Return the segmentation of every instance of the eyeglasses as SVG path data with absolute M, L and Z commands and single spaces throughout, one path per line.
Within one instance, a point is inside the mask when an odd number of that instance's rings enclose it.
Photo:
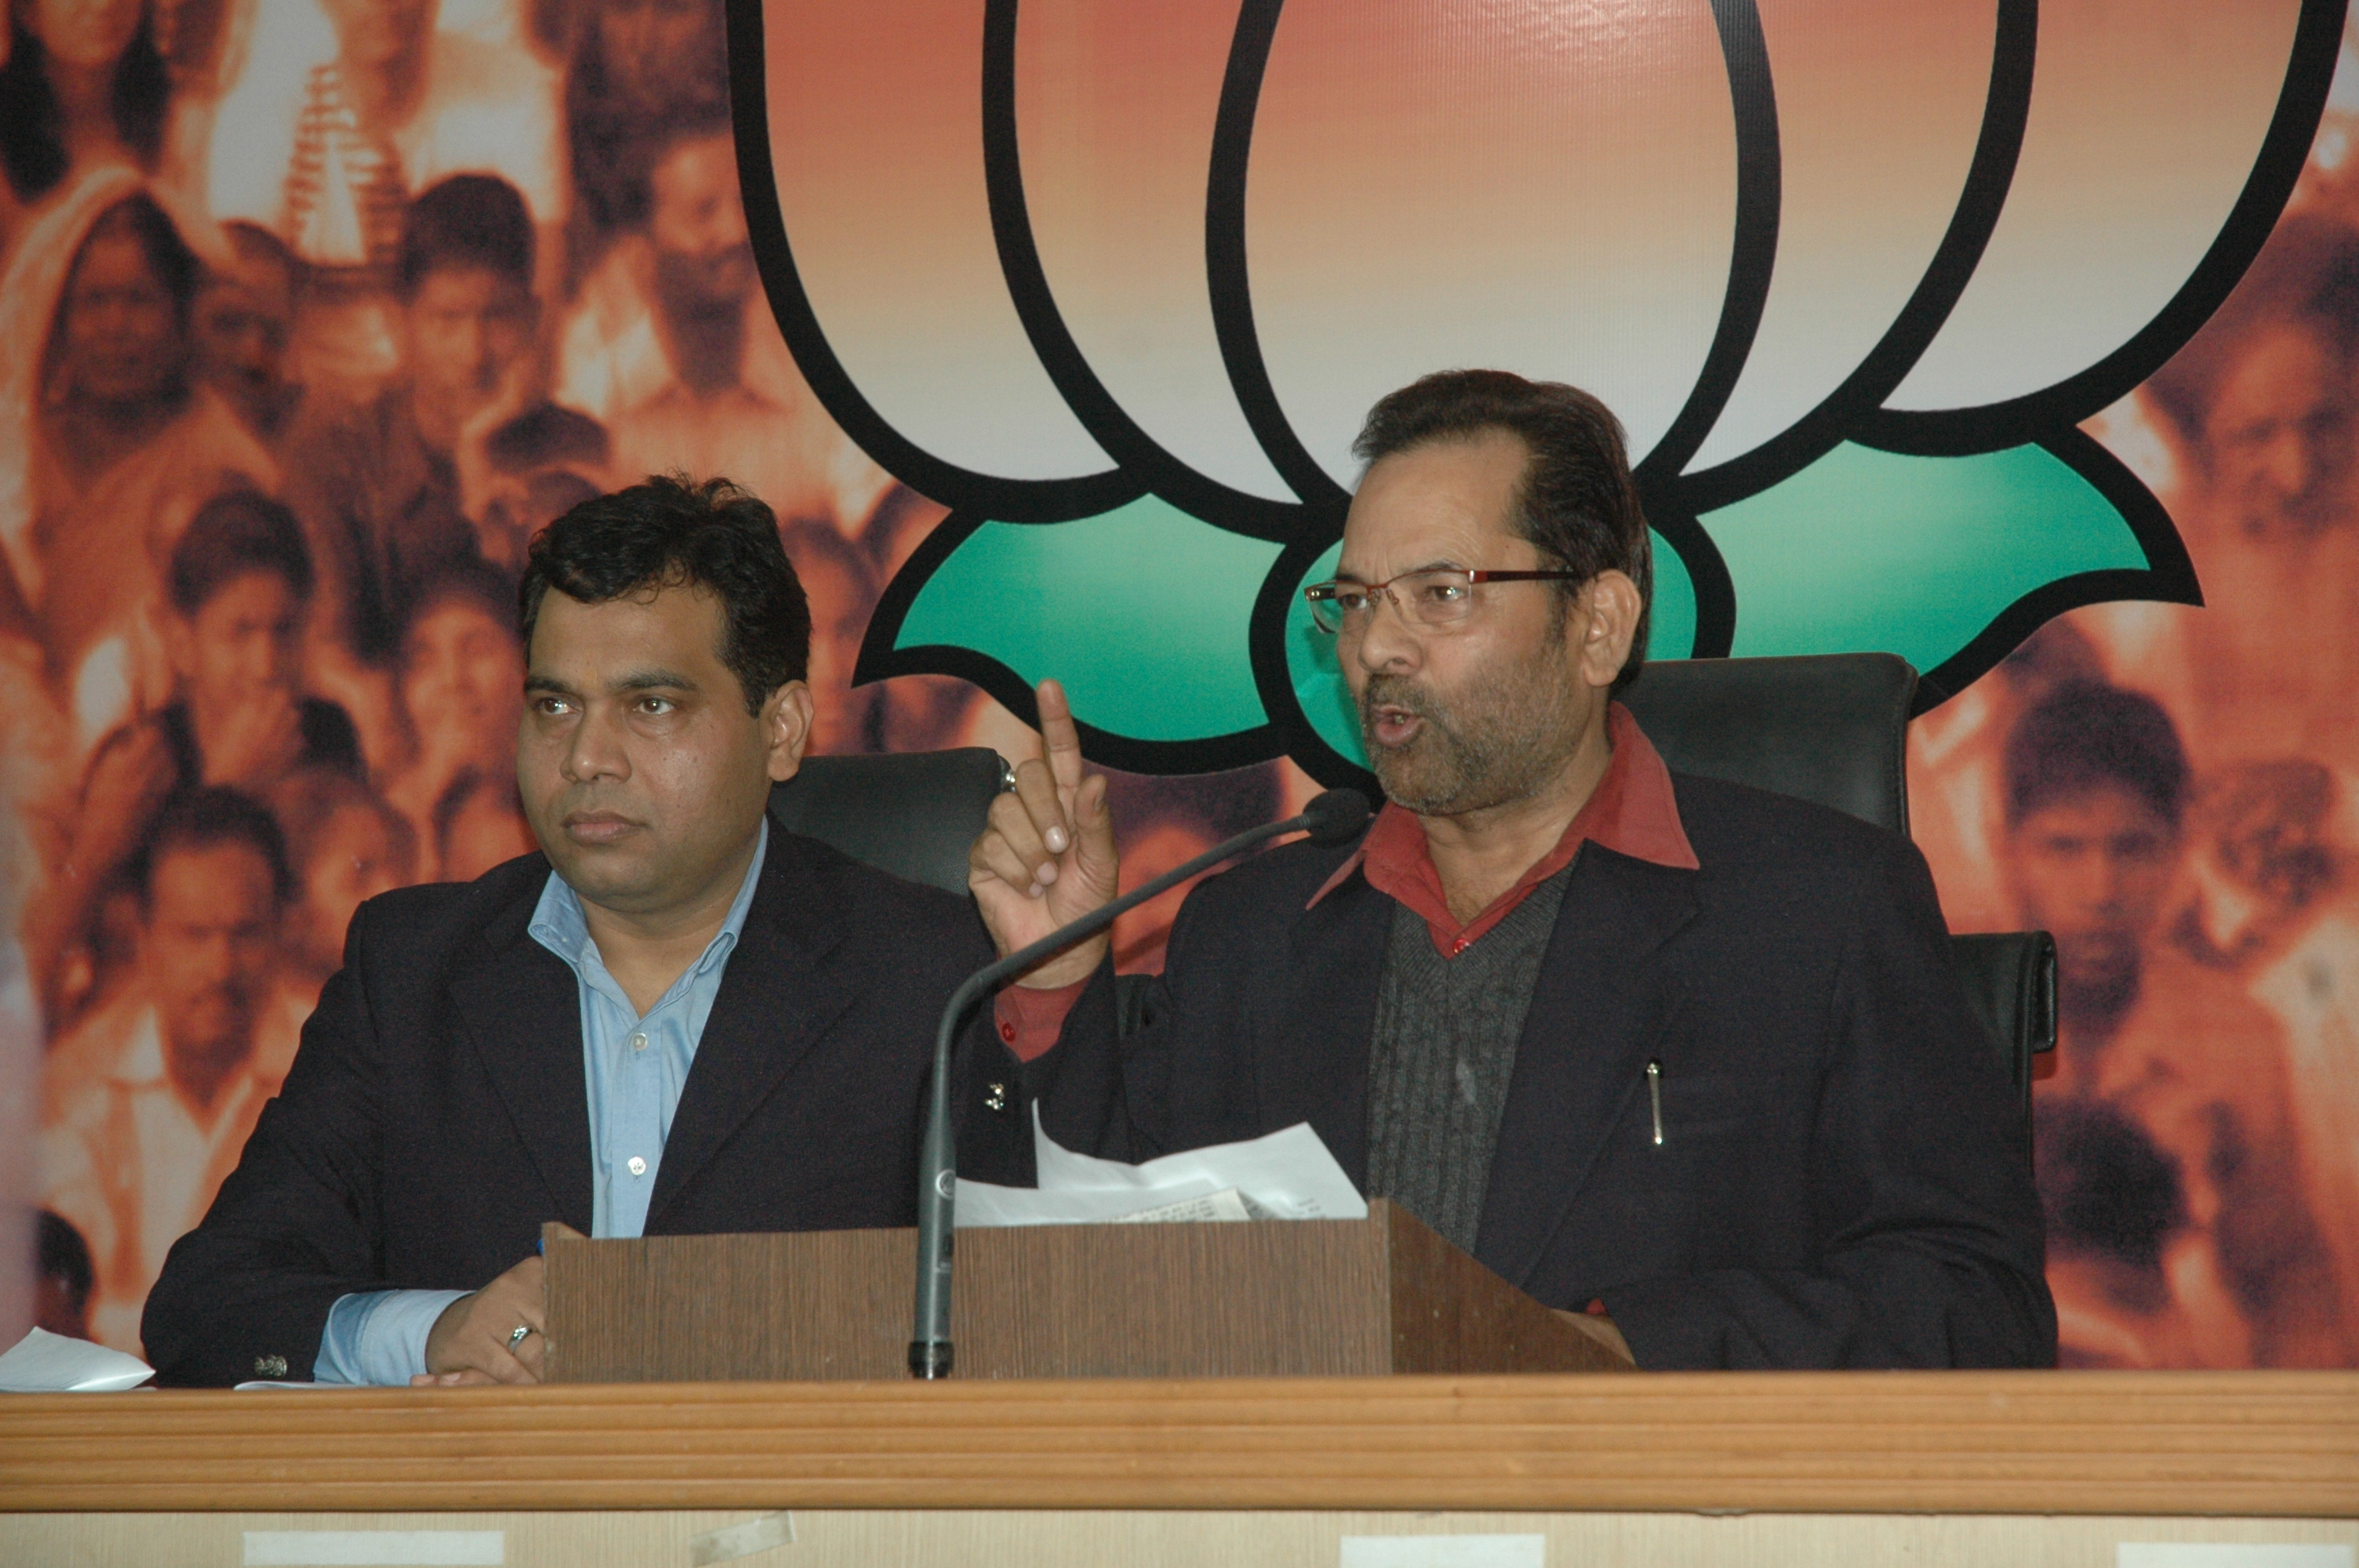
M 1467 621 L 1475 607 L 1474 586 L 1488 583 L 1549 580 L 1578 580 L 1580 573 L 1560 569 L 1525 570 L 1478 570 L 1429 568 L 1373 584 L 1332 580 L 1309 586 L 1303 590 L 1314 624 L 1326 633 L 1364 632 L 1379 596 L 1391 601 L 1408 624 L 1429 629 L 1448 629 Z

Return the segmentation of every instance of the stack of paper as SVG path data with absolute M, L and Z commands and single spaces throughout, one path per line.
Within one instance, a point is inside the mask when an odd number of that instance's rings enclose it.
M 152 1378 L 154 1369 L 135 1357 L 90 1342 L 53 1334 L 36 1327 L 0 1357 L 0 1392 L 116 1391 L 134 1388 Z
M 1249 1219 L 1364 1219 L 1367 1205 L 1310 1125 L 1302 1122 L 1254 1141 L 1189 1151 L 1134 1165 L 1082 1155 L 1060 1147 L 1041 1130 L 1036 1108 L 1034 1127 L 1038 1189 L 1018 1189 L 962 1180 L 956 1184 L 955 1217 L 958 1227 Z

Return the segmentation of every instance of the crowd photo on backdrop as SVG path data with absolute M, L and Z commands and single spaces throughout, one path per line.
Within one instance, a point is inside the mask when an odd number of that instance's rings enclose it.
M 1370 532 L 1391 477 L 1495 450 L 1479 433 L 1390 446 L 1376 425 L 1357 501 L 1256 448 L 1299 392 L 1282 360 L 1367 348 L 1351 408 L 1426 373 L 1505 363 L 1524 384 L 1597 387 L 1634 430 L 1644 421 L 1595 364 L 1369 344 L 1374 284 L 1321 243 L 1312 330 L 1271 327 L 1266 407 L 1236 351 L 1243 316 L 1190 274 L 1185 311 L 1136 315 L 1079 283 L 1091 217 L 1154 186 L 1024 144 L 1022 180 L 929 226 L 930 120 L 910 108 L 907 146 L 816 89 L 785 102 L 779 28 L 768 61 L 731 59 L 724 0 L 8 0 L 0 40 L 0 972 L 22 973 L 29 1190 L 9 1195 L 28 1312 L 184 1379 L 530 1375 L 529 1293 L 515 1272 L 541 1219 L 603 1227 L 638 1178 L 592 1165 L 632 1139 L 717 1137 L 704 1090 L 657 1094 L 654 1128 L 592 1128 L 600 1086 L 576 1051 L 565 1191 L 419 1192 L 471 1218 L 338 1230 L 374 1175 L 288 1200 L 289 1173 L 366 1119 L 338 1076 L 358 1050 L 353 953 L 493 885 L 542 994 L 592 983 L 527 928 L 544 890 L 566 882 L 527 768 L 553 656 L 518 600 L 553 528 L 625 493 L 758 506 L 794 578 L 808 627 L 791 685 L 806 694 L 796 757 L 988 746 L 1033 769 L 979 856 L 980 903 L 913 904 L 876 953 L 922 939 L 924 980 L 872 1000 L 922 1013 L 937 976 L 1298 808 L 1347 773 L 1393 802 L 1356 858 L 1282 848 L 1129 913 L 1089 951 L 985 1007 L 979 1048 L 1059 1137 L 1132 1160 L 1308 1119 L 1354 1176 L 1644 1365 L 1937 1361 L 2127 1368 L 2359 1367 L 2359 44 L 2265 243 L 2184 348 L 2070 435 L 2134 477 L 2183 542 L 2201 605 L 2138 599 L 2010 621 L 1988 674 L 1941 691 L 1908 724 L 1913 844 L 1723 797 L 1654 771 L 1612 699 L 1648 660 L 1687 657 L 1687 546 L 1717 524 L 1665 514 L 1576 580 L 1506 579 L 1559 558 L 1502 528 L 1450 550 Z M 1842 1103 L 1908 1147 L 1749 1142 L 1760 1121 L 1745 1087 L 1768 1022 L 1883 1070 L 1907 1042 L 1821 1035 L 1727 979 L 1729 1041 L 1690 1016 L 1611 1076 L 1614 1094 L 1653 1090 L 1676 1147 L 1676 1195 L 1629 1191 L 1625 1230 L 1575 1236 L 1543 1212 L 1567 1177 L 1542 1122 L 1584 1094 L 1598 1173 L 1639 1180 L 1598 1081 L 1514 1094 L 1561 992 L 1549 934 L 1576 924 L 1609 857 L 1633 902 L 1743 860 L 1767 880 L 1729 897 L 1868 901 L 1859 939 L 1916 945 L 1951 933 L 2043 929 L 2056 938 L 2060 1044 L 2040 1061 L 2027 1134 L 1978 1081 L 1903 1064 L 1967 1112 L 1936 1129 L 1871 1096 Z M 1234 466 L 1139 465 L 1153 418 L 1103 447 L 1120 375 L 1099 385 L 1078 347 L 976 428 L 1082 410 L 1039 453 L 995 434 L 955 463 L 888 421 L 965 397 L 960 313 L 1052 349 L 1058 308 L 1139 363 L 1192 331 L 1212 367 L 1212 404 L 1173 377 L 1172 420 Z M 907 1222 L 916 1081 L 897 1037 L 875 1103 L 835 1119 L 842 1189 L 699 1196 L 691 1161 L 649 1161 L 632 1223 L 894 1225 Z M 1396 579 L 1438 563 L 1488 575 L 1468 600 L 1575 651 L 1599 615 L 1630 658 L 1570 673 L 1524 659 L 1474 676 L 1416 664 L 1440 600 Z M 1106 743 L 1088 701 L 1155 686 L 1120 663 L 1196 586 L 1266 573 L 1204 627 L 1204 692 L 1155 689 L 1173 728 Z M 1451 838 L 1484 791 L 1513 793 L 1567 759 L 1566 808 L 1498 855 Z M 1364 686 L 1315 747 L 1267 698 L 1310 646 Z M 846 243 L 796 157 L 908 158 Z M 1323 1063 L 1265 1102 L 1237 1075 L 1266 1003 L 1299 1022 Z M 1288 996 L 1207 992 L 1213 968 L 1319 926 L 1332 969 L 1270 979 Z M 1114 1076 L 1110 974 L 1158 976 L 1167 1020 Z M 995 266 L 1029 257 L 1014 292 L 895 302 L 970 245 Z M 783 213 L 816 288 L 874 287 L 840 357 L 781 256 Z M 1014 651 L 910 654 L 958 592 Z M 1273 209 L 1232 271 L 1268 273 L 1269 322 L 1299 303 Z M 1948 994 L 1859 993 L 1917 1044 L 1948 1036 Z M 1400 252 L 1439 279 L 1486 278 L 1474 237 Z M 1691 1203 L 1711 1150 L 1756 1162 L 1747 1192 Z M 496 1279 L 517 1323 L 434 1325 Z M 295 1277 L 260 1253 L 303 1236 L 332 1265 Z M 969 1174 L 1030 1159 L 993 1123 Z M 1206 255 L 1201 168 L 1189 172 L 1190 265 Z M 1188 499 L 1218 491 L 1249 525 L 1207 528 Z M 753 890 L 779 865 L 748 860 L 749 947 L 770 912 Z M 1254 671 L 1213 678 L 1217 638 L 1252 650 Z M 1826 978 L 1827 952 L 1778 949 L 1791 974 Z M 1705 897 L 1680 961 L 1728 914 Z M 1098 556 L 1059 557 L 1046 535 L 1089 534 Z

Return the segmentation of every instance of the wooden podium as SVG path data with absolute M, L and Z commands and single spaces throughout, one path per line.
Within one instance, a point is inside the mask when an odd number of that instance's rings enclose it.
M 953 1336 L 956 1379 L 1242 1377 L 1627 1370 L 1627 1363 L 1455 1249 L 1406 1212 L 1377 1199 L 1365 1220 L 1113 1225 L 964 1229 L 956 1233 Z M 556 1383 L 907 1379 L 916 1248 L 915 1229 L 592 1239 L 555 1224 L 545 1228 L 549 1381 Z

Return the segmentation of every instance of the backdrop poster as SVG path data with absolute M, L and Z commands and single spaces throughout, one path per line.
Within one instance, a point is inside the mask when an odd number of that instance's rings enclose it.
M 36 1121 L 44 1311 L 128 1349 L 162 1252 L 200 1214 L 279 1076 L 359 899 L 409 881 L 469 876 L 527 848 L 508 774 L 520 659 L 506 600 L 529 532 L 582 496 L 658 469 L 732 475 L 771 503 L 813 597 L 822 749 L 1022 746 L 1031 681 L 1060 676 L 1116 789 L 1130 881 L 1360 770 L 1354 718 L 1296 591 L 1332 564 L 1359 416 L 1378 394 L 1445 364 L 1492 364 L 1587 385 L 1625 419 L 1657 545 L 1658 657 L 1888 648 L 1928 674 L 1910 756 L 1914 820 L 1955 928 L 2052 928 L 2064 952 L 2065 1043 L 2038 1095 L 2041 1171 L 2069 1362 L 2136 1366 L 2359 1363 L 2359 920 L 2354 920 L 2353 373 L 2359 251 L 2341 7 L 2299 1 L 1592 0 L 1514 6 L 1261 0 L 1169 7 L 963 0 L 24 0 L 12 9 L 0 110 L 0 644 L 19 698 L 0 714 L 16 837 L 17 1104 Z M 1121 933 L 1126 965 L 1159 961 L 1154 920 Z

